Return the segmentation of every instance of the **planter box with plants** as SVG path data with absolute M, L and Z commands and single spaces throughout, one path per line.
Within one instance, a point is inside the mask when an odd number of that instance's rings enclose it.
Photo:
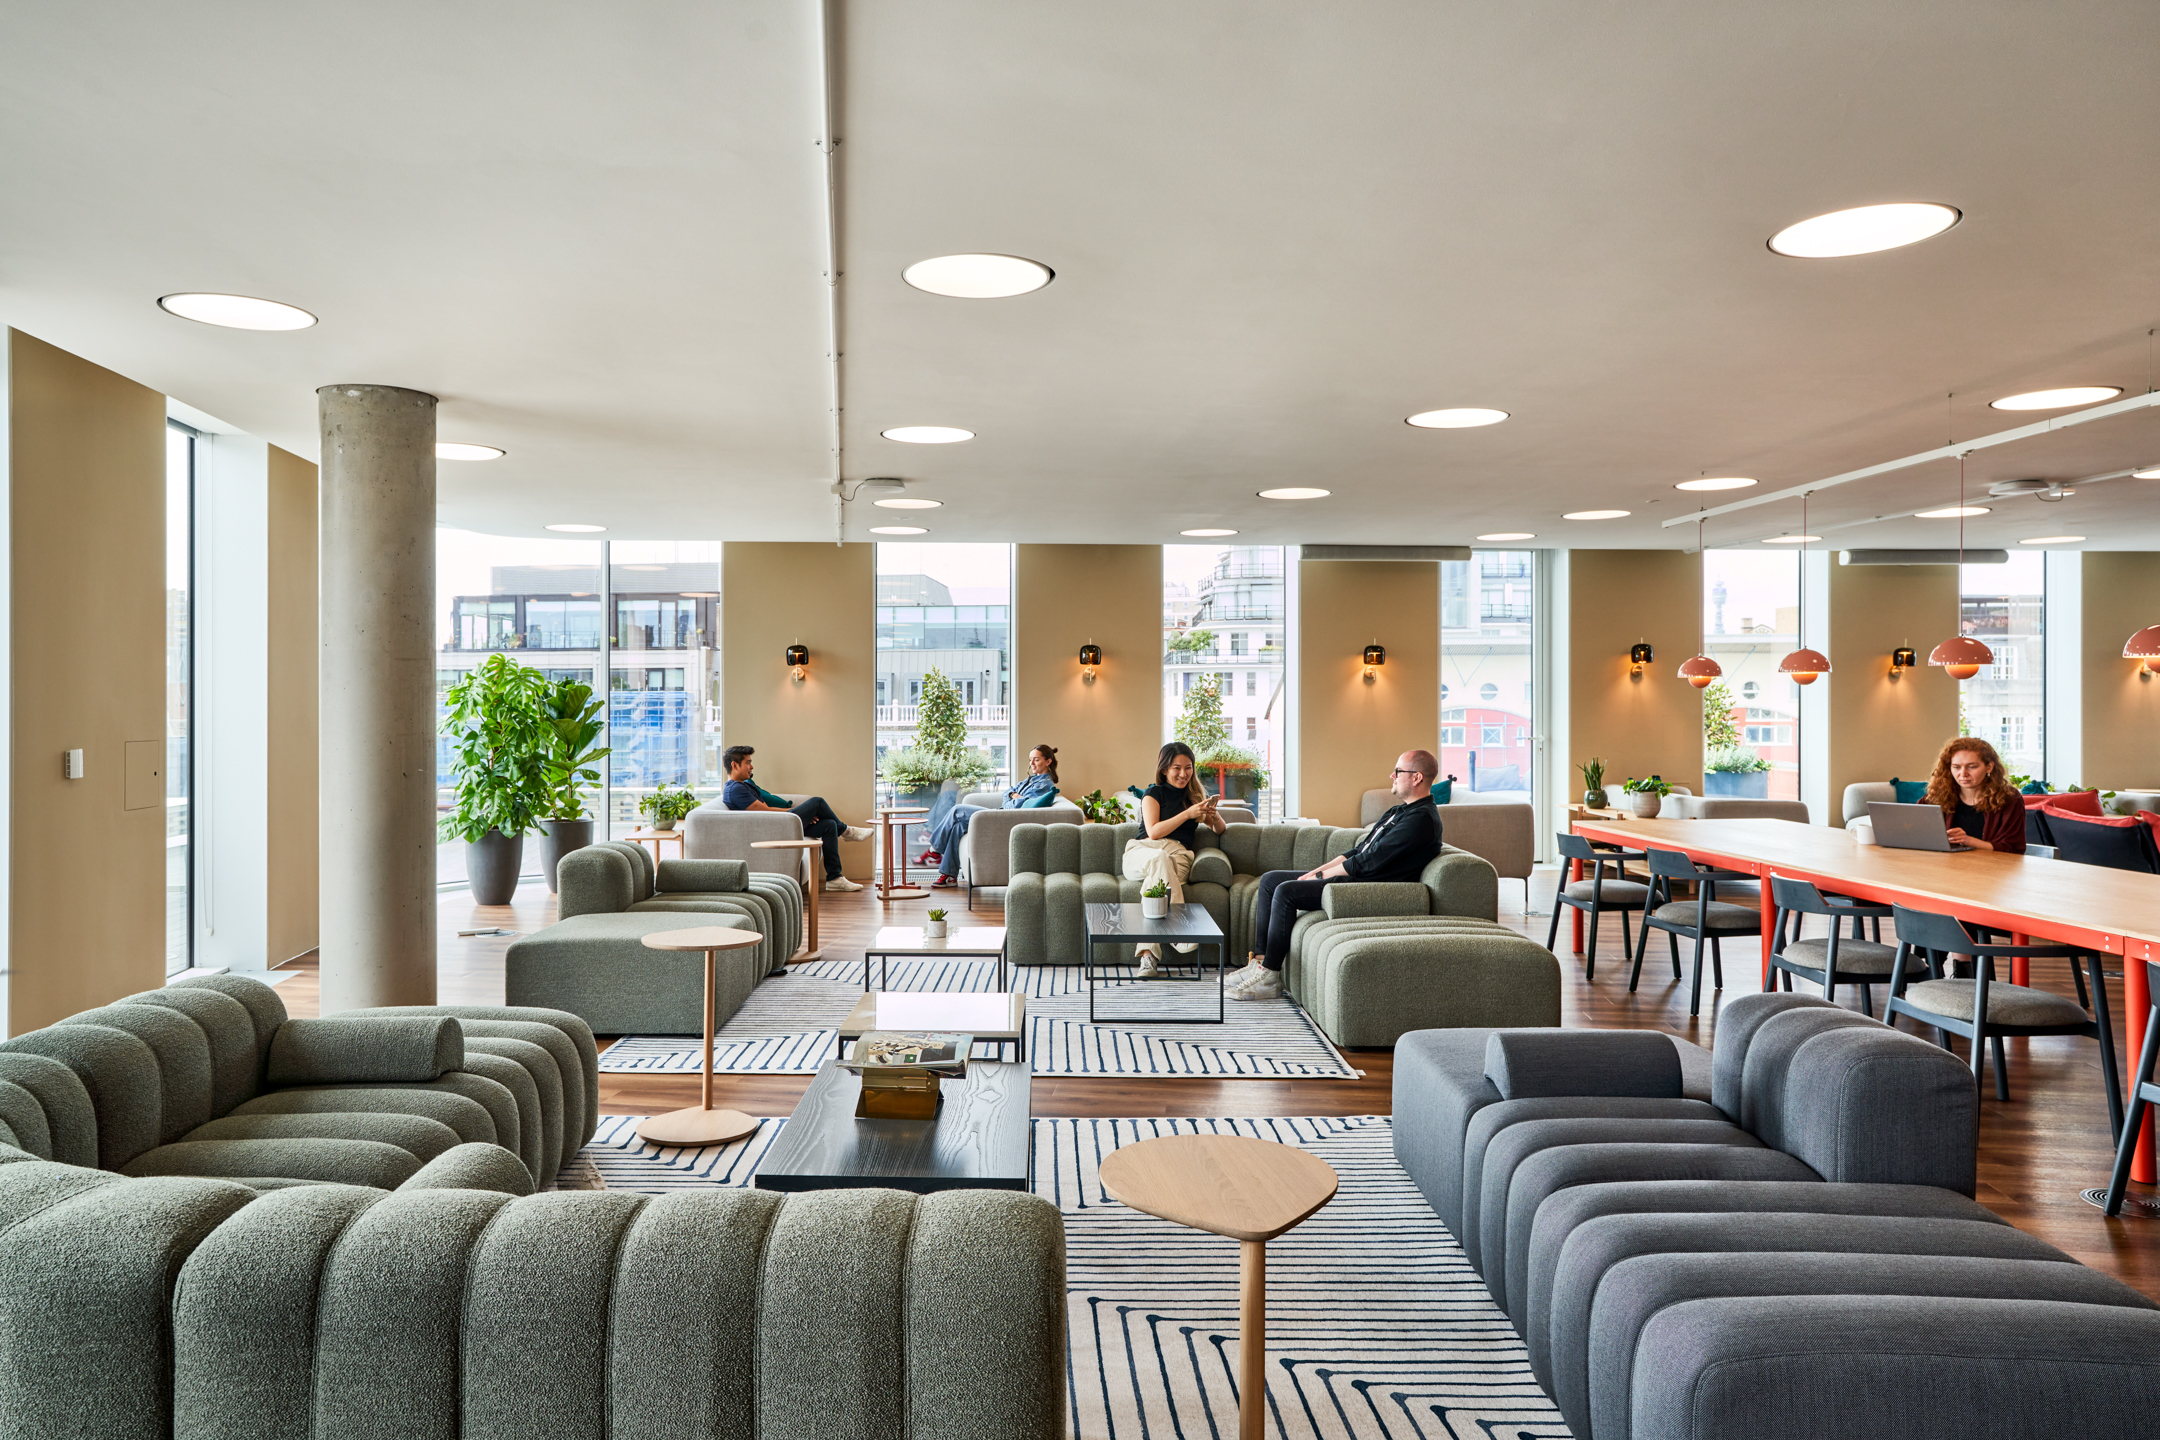
M 948 783 L 958 786 L 974 785 L 992 778 L 996 771 L 990 755 L 967 745 L 966 709 L 957 686 L 934 667 L 922 678 L 915 741 L 908 747 L 886 752 L 879 762 L 879 777 L 893 787 L 896 804 L 907 807 L 928 807 Z
M 1271 779 L 1259 754 L 1233 744 L 1223 715 L 1218 681 L 1212 674 L 1200 677 L 1184 698 L 1182 712 L 1174 723 L 1174 735 L 1193 749 L 1197 762 L 1196 768 L 1204 790 L 1224 800 L 1254 804 Z
M 1734 744 L 1713 749 L 1706 759 L 1705 794 L 1714 797 L 1767 798 L 1772 763 L 1744 745 Z

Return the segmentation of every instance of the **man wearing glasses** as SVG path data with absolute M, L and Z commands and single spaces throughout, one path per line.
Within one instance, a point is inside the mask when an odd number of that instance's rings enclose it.
M 1304 873 L 1284 869 L 1265 873 L 1258 883 L 1255 948 L 1246 966 L 1227 980 L 1232 999 L 1254 1001 L 1278 998 L 1283 994 L 1282 971 L 1299 914 L 1321 908 L 1324 887 L 1336 880 L 1381 881 L 1415 881 L 1442 849 L 1442 824 L 1430 792 L 1440 764 L 1430 751 L 1414 750 L 1397 757 L 1389 786 L 1398 801 L 1375 822 L 1352 850 Z

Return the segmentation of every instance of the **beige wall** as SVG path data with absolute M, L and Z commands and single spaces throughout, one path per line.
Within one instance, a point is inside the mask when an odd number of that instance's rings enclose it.
M 1437 562 L 1304 561 L 1299 568 L 1299 811 L 1326 823 L 1355 827 L 1364 790 L 1386 787 L 1394 758 L 1407 749 L 1437 747 L 1439 719 L 1439 570 Z M 1362 649 L 1375 640 L 1387 649 L 1386 662 L 1369 682 L 1363 678 Z
M 865 544 L 726 542 L 723 552 L 722 656 L 724 740 L 757 747 L 757 781 L 774 792 L 821 794 L 845 823 L 862 824 L 873 819 L 874 715 L 874 546 Z M 842 843 L 843 864 L 850 879 L 869 880 L 873 843 Z M 811 651 L 807 679 L 795 683 L 784 663 L 785 649 L 798 641 Z
M 1699 795 L 1703 790 L 1701 693 L 1677 677 L 1678 666 L 1703 648 L 1703 605 L 1700 555 L 1666 551 L 1571 550 L 1567 556 L 1567 599 L 1568 795 L 1579 801 L 1582 786 L 1576 767 L 1594 755 L 1606 761 L 1606 786 L 1615 789 L 1629 778 L 1656 774 Z M 1637 680 L 1630 675 L 1629 649 L 1640 639 L 1651 643 L 1656 659 Z
M 1163 734 L 1162 621 L 1162 549 L 1158 545 L 1016 545 L 1013 681 L 1015 777 L 1020 776 L 1028 747 L 1044 742 L 1059 748 L 1060 793 L 1075 799 L 1099 788 L 1113 795 L 1132 783 L 1146 783 Z M 1103 648 L 1104 661 L 1092 683 L 1083 679 L 1077 657 L 1080 646 L 1091 641 Z
M 315 948 L 319 940 L 317 598 L 317 466 L 272 446 L 268 451 L 267 704 L 266 755 L 268 812 L 266 957 L 272 966 Z
M 2062 778 L 2114 789 L 2160 789 L 2160 759 L 2153 746 L 2160 733 L 2160 676 L 2139 680 L 2140 664 L 2122 657 L 2121 650 L 2132 633 L 2160 621 L 2160 554 L 2124 552 L 2085 552 L 2081 557 L 2081 682 L 2082 698 L 2081 774 Z
M 163 801 L 165 399 L 156 392 L 25 335 L 8 331 L 12 707 L 8 1028 L 18 1034 L 163 982 L 165 809 Z M 130 741 L 154 743 L 158 773 L 148 802 L 127 808 L 126 747 Z M 63 779 L 62 752 L 85 750 L 86 778 Z
M 1843 566 L 1829 565 L 1829 637 L 1825 649 L 1835 668 L 1827 680 L 1829 708 L 1827 814 L 1817 817 L 1834 825 L 1843 823 L 1842 793 L 1849 783 L 1928 777 L 1938 747 L 1957 732 L 1958 683 L 1941 668 L 1925 663 L 1932 647 L 1950 634 L 1958 612 L 1956 566 Z M 1888 677 L 1891 652 L 1906 643 L 1915 650 L 1920 663 L 1893 683 Z

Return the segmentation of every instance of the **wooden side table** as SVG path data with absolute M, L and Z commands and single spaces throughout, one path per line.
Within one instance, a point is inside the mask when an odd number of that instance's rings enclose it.
M 821 957 L 819 930 L 819 895 L 823 885 L 817 853 L 822 849 L 822 840 L 806 839 L 751 841 L 750 849 L 758 850 L 795 850 L 801 853 L 803 864 L 802 884 L 805 890 L 805 935 L 803 949 L 790 958 L 790 963 L 815 960 Z
M 929 892 L 908 883 L 905 831 L 908 825 L 916 823 L 930 812 L 924 807 L 891 807 L 877 811 L 881 837 L 882 866 L 877 889 L 880 902 L 888 904 L 897 899 L 922 898 Z M 894 879 L 896 860 L 894 837 L 896 830 L 899 835 L 897 862 L 898 880 Z
M 671 840 L 678 845 L 678 858 L 684 857 L 684 833 L 678 825 L 677 829 L 664 831 L 648 828 L 635 829 L 625 838 L 634 843 L 651 843 L 656 870 L 660 857 L 660 841 Z
M 649 1118 L 638 1128 L 640 1138 L 657 1145 L 694 1148 L 729 1143 L 746 1137 L 757 1129 L 757 1119 L 735 1110 L 713 1110 L 713 1052 L 717 954 L 720 950 L 744 948 L 762 943 L 764 936 L 754 931 L 732 927 L 706 926 L 643 935 L 643 946 L 670 952 L 703 951 L 704 958 L 703 1056 L 700 1105 Z
M 1338 1175 L 1322 1160 L 1293 1146 L 1233 1135 L 1179 1135 L 1144 1141 L 1118 1149 L 1100 1162 L 1099 1177 L 1106 1192 L 1128 1206 L 1173 1222 L 1238 1239 L 1241 1252 L 1239 1392 L 1239 1440 L 1262 1440 L 1265 1414 L 1265 1245 L 1323 1207 L 1337 1193 Z

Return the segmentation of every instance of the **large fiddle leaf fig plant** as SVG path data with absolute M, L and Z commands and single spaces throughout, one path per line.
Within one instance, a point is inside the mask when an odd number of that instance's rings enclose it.
M 545 676 L 497 652 L 457 680 L 444 692 L 447 709 L 440 728 L 450 740 L 454 790 L 453 809 L 439 820 L 439 839 L 479 842 L 492 831 L 510 838 L 532 832 L 551 806 L 553 795 L 547 761 L 554 734 L 550 727 L 549 684 Z
M 605 702 L 595 697 L 591 686 L 566 678 L 555 683 L 542 698 L 546 713 L 547 747 L 545 762 L 550 797 L 543 818 L 558 820 L 585 819 L 584 788 L 601 781 L 596 763 L 610 754 L 612 749 L 595 745 L 605 726 L 600 718 Z

